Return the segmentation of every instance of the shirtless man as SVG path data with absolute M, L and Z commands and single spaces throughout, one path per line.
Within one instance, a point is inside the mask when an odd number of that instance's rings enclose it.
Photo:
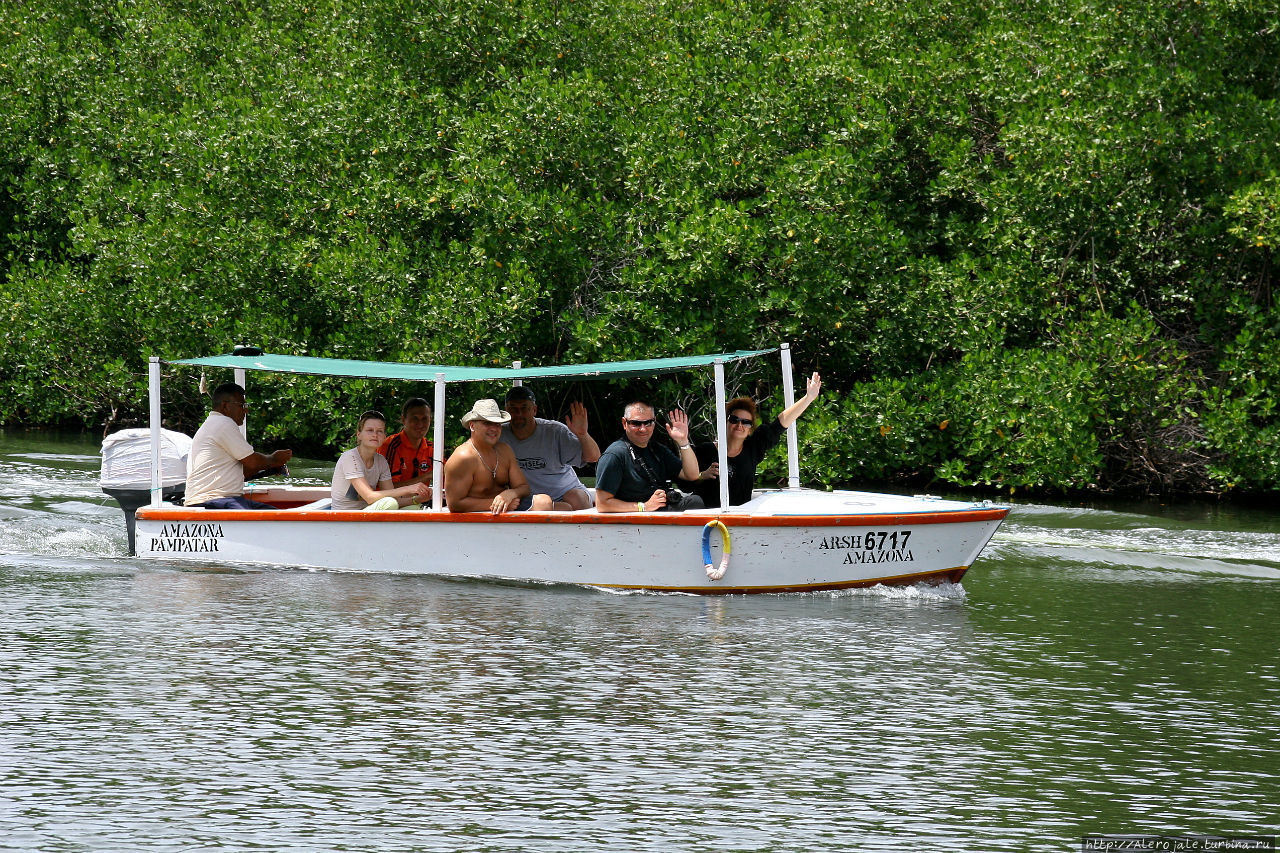
M 495 400 L 485 399 L 479 401 L 460 419 L 470 434 L 469 440 L 458 446 L 445 465 L 445 490 L 449 510 L 456 512 L 489 512 L 496 515 L 506 512 L 530 509 L 548 511 L 553 507 L 550 497 L 544 494 L 533 495 L 510 447 L 500 442 L 501 426 L 511 420 L 510 414 L 499 408 Z

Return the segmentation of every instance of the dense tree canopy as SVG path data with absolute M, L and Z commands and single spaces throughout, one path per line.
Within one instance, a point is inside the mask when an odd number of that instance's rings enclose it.
M 119 422 L 145 414 L 145 359 L 220 353 L 243 341 L 280 353 L 482 364 L 657 356 L 794 342 L 798 370 L 821 369 L 828 391 L 801 423 L 808 479 L 831 483 L 931 482 L 1037 490 L 1272 491 L 1280 488 L 1280 312 L 1271 286 L 1280 237 L 1280 37 L 1275 4 L 1219 0 L 1132 3 L 921 0 L 429 0 L 117 0 L 48 0 L 0 5 L 0 423 Z M 283 379 L 261 389 L 257 424 L 299 442 L 332 443 L 348 432 L 350 412 L 403 395 L 404 389 Z M 200 405 L 193 386 L 165 401 L 172 418 L 190 420 Z M 737 376 L 744 389 L 779 400 L 772 376 Z M 665 398 L 690 391 L 668 383 Z

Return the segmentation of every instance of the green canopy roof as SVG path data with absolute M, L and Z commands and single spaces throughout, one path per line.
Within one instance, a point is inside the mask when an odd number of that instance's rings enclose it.
M 269 354 L 253 355 L 222 355 L 203 358 L 172 360 L 165 363 L 299 374 L 434 382 L 440 373 L 446 382 L 503 381 L 518 379 L 551 379 L 562 378 L 651 375 L 712 365 L 718 359 L 727 363 L 773 353 L 776 349 L 741 350 L 730 353 L 586 364 L 539 367 L 503 368 L 393 363 Z

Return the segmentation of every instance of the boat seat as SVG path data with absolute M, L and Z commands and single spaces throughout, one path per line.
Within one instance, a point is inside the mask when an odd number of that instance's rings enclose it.
M 305 504 L 286 511 L 328 510 L 331 505 L 332 498 L 327 496 Z

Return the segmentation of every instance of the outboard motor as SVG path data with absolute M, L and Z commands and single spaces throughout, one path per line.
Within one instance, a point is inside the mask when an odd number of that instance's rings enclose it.
M 151 434 L 148 428 L 122 430 L 108 436 L 103 440 L 100 485 L 103 491 L 116 500 L 125 514 L 130 557 L 135 555 L 135 511 L 150 502 L 151 476 Z M 161 429 L 160 458 L 162 497 L 168 501 L 179 501 L 184 497 L 187 459 L 193 439 L 182 433 Z

